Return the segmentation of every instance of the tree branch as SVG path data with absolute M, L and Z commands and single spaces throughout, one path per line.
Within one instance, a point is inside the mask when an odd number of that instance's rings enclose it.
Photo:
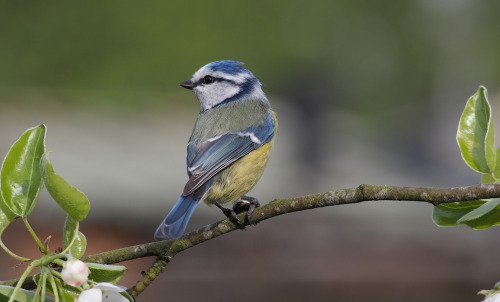
M 289 213 L 321 207 L 358 203 L 366 201 L 385 200 L 412 201 L 418 201 L 430 203 L 436 206 L 442 203 L 455 202 L 500 197 L 500 184 L 482 184 L 474 186 L 449 188 L 425 188 L 377 186 L 364 184 L 354 188 L 340 190 L 294 198 L 276 199 L 263 206 L 256 209 L 252 219 L 252 223 L 257 223 L 273 217 Z M 178 253 L 200 243 L 230 232 L 238 228 L 227 219 L 225 219 L 184 235 L 177 240 L 160 241 L 84 257 L 84 261 L 110 264 L 152 255 L 159 257 L 133 288 L 129 290 L 134 299 L 160 274 L 171 259 Z M 244 212 L 239 218 L 243 219 Z
M 359 203 L 366 201 L 387 200 L 427 202 L 436 206 L 443 203 L 457 202 L 500 197 L 500 184 L 480 184 L 474 186 L 447 188 L 411 187 L 397 187 L 368 185 L 364 184 L 354 188 L 344 189 L 300 197 L 281 199 L 276 199 L 263 206 L 257 208 L 254 212 L 252 220 L 254 224 L 273 217 L 289 213 L 322 207 Z M 87 262 L 104 263 L 110 264 L 150 256 L 164 256 L 173 257 L 178 253 L 195 245 L 232 231 L 239 228 L 226 219 L 206 226 L 183 236 L 176 240 L 168 240 L 143 244 L 83 257 L 82 260 Z M 238 216 L 244 219 L 244 212 Z
M 378 186 L 364 184 L 354 188 L 344 189 L 294 198 L 276 199 L 261 207 L 257 208 L 254 212 L 252 220 L 254 224 L 273 217 L 289 213 L 322 207 L 358 203 L 366 201 L 387 200 L 427 202 L 436 206 L 443 203 L 457 202 L 500 197 L 500 184 L 481 184 L 473 186 L 448 188 L 404 187 Z M 143 244 L 119 249 L 88 256 L 82 257 L 82 261 L 89 262 L 111 264 L 151 256 L 157 256 L 156 260 L 134 287 L 129 290 L 134 298 L 138 295 L 160 274 L 171 259 L 178 253 L 198 244 L 238 229 L 233 223 L 226 219 L 206 226 L 183 236 L 176 240 L 167 240 Z M 15 280 L 11 280 L 0 283 L 1 284 L 15 284 Z M 240 219 L 244 219 L 244 213 L 239 215 Z

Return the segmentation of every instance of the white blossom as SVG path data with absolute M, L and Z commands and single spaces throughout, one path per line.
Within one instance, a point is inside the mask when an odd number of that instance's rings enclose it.
M 484 302 L 500 302 L 500 291 L 497 291 L 495 292 L 491 295 L 486 297 L 483 301 Z
M 93 289 L 86 290 L 81 293 L 76 301 L 77 302 L 101 302 L 102 300 L 102 292 L 101 290 L 92 288 Z
M 127 302 L 130 301 L 119 293 L 125 291 L 125 289 L 116 285 L 109 283 L 104 282 L 96 284 L 92 289 L 83 291 L 76 302 Z

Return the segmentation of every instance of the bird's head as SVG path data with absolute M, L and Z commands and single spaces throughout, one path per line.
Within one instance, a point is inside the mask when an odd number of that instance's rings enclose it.
M 201 112 L 221 105 L 236 101 L 256 100 L 260 100 L 268 104 L 267 98 L 263 92 L 259 81 L 248 69 L 244 68 L 242 62 L 227 60 L 217 61 L 208 64 L 196 71 L 191 79 L 183 82 L 179 85 L 187 89 L 193 90 L 201 105 Z

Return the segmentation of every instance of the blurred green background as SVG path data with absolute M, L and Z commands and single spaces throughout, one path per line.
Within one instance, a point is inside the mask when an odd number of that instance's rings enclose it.
M 0 152 L 3 156 L 24 130 L 43 122 L 48 125 L 47 144 L 55 170 L 88 195 L 93 207 L 81 227 L 89 240 L 88 254 L 152 240 L 152 234 L 179 195 L 185 181 L 185 146 L 200 107 L 193 94 L 177 86 L 202 66 L 214 60 L 229 59 L 241 60 L 260 80 L 280 119 L 280 129 L 269 167 L 252 194 L 265 203 L 273 198 L 295 196 L 355 186 L 362 183 L 417 186 L 456 186 L 476 184 L 481 179 L 463 163 L 455 139 L 457 122 L 469 96 L 482 84 L 487 86 L 496 121 L 500 121 L 499 91 L 500 67 L 500 2 L 491 0 L 338 1 L 226 1 L 181 1 L 82 1 L 2 1 L 0 7 Z M 317 301 L 480 301 L 475 292 L 498 282 L 499 230 L 474 231 L 466 228 L 438 228 L 431 222 L 431 205 L 394 202 L 370 202 L 359 205 L 330 208 L 279 217 L 243 232 L 235 232 L 179 254 L 160 277 L 138 300 L 264 301 L 313 299 Z M 44 192 L 32 218 L 41 236 L 53 235 L 54 249 L 65 217 Z M 37 253 L 22 227 L 15 223 L 4 235 L 6 244 L 21 253 Z M 187 230 L 192 230 L 222 218 L 218 210 L 200 204 Z M 0 279 L 19 277 L 23 267 L 0 252 Z M 151 259 L 133 262 L 123 284 L 130 287 Z

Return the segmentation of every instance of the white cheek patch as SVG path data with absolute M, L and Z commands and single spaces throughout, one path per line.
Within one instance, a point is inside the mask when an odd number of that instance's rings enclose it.
M 212 108 L 221 103 L 228 98 L 232 97 L 240 92 L 240 88 L 229 82 L 216 82 L 211 84 L 205 85 L 200 85 L 194 88 L 195 93 L 199 100 L 202 107 L 202 110 L 206 110 Z

